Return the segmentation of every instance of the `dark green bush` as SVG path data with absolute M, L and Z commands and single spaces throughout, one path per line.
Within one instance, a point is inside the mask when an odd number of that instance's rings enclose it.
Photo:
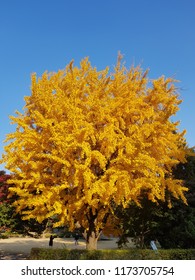
M 181 249 L 159 250 L 157 252 L 147 249 L 129 249 L 107 250 L 94 250 L 90 251 L 86 250 L 78 250 L 58 249 L 48 248 L 50 249 L 42 248 L 32 248 L 29 259 L 34 260 L 156 260 L 160 259 L 165 260 L 195 260 L 195 249 L 187 249 L 189 250 Z
M 195 260 L 195 249 L 170 249 L 166 250 L 160 250 L 161 258 L 165 260 Z

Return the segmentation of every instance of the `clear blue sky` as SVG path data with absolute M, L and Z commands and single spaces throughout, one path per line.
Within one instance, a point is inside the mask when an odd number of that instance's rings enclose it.
M 183 102 L 174 120 L 181 120 L 180 130 L 187 129 L 186 138 L 189 146 L 195 145 L 195 50 L 195 0 L 80 0 L 0 0 L 0 95 L 1 99 L 0 108 L 0 157 L 3 151 L 3 141 L 7 133 L 12 132 L 15 128 L 10 125 L 9 115 L 13 115 L 16 109 L 21 111 L 24 104 L 24 96 L 30 94 L 30 76 L 34 71 L 40 76 L 45 70 L 56 71 L 64 68 L 73 58 L 78 65 L 82 58 L 89 56 L 91 63 L 100 70 L 108 66 L 114 67 L 119 49 L 123 55 L 127 66 L 141 64 L 143 69 L 150 68 L 149 77 L 156 78 L 162 75 L 172 76 L 181 81 L 179 85 L 181 89 L 180 94 Z

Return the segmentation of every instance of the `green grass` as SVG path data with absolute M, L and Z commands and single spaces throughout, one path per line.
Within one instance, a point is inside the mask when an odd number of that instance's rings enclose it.
M 149 249 L 130 249 L 102 250 L 90 250 L 92 251 L 73 249 L 75 250 L 63 249 L 58 249 L 48 248 L 50 249 L 42 248 L 32 248 L 29 258 L 31 260 L 195 260 L 195 249 L 174 249 L 164 250 L 160 249 L 157 253 Z

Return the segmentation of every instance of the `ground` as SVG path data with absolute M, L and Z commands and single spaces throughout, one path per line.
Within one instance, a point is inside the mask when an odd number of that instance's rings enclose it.
M 37 247 L 44 248 L 48 248 L 49 246 L 49 238 L 42 238 L 38 239 L 32 238 L 11 238 L 7 239 L 0 239 L 0 260 L 7 260 L 11 259 L 13 260 L 17 259 L 22 260 L 26 259 L 30 253 L 31 249 L 32 248 Z M 55 238 L 53 244 L 53 248 L 59 248 L 76 249 L 74 248 L 81 249 L 85 249 L 86 247 L 85 240 L 79 240 L 79 244 L 75 246 L 75 240 L 72 238 Z M 117 243 L 116 243 L 118 239 L 114 238 L 107 240 L 102 240 L 98 241 L 98 249 L 117 249 Z

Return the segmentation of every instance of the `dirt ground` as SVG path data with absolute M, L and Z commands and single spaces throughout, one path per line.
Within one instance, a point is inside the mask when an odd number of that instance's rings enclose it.
M 13 259 L 26 259 L 30 253 L 31 249 L 32 248 L 36 247 L 43 248 L 48 248 L 49 246 L 49 238 L 42 238 L 38 239 L 32 238 L 11 238 L 7 239 L 0 239 L 0 260 Z M 53 244 L 53 248 L 59 248 L 76 249 L 74 248 L 81 249 L 85 249 L 86 246 L 85 241 L 80 239 L 78 245 L 75 245 L 75 242 L 73 238 L 55 238 Z M 117 243 L 116 243 L 118 239 L 114 238 L 112 239 L 106 240 L 102 240 L 98 241 L 98 249 L 117 249 Z

